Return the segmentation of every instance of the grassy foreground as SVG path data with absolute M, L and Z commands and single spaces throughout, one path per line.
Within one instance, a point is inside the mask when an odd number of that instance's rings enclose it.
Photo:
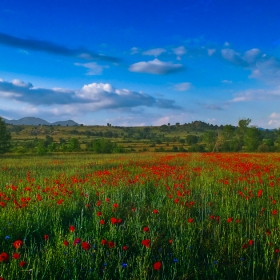
M 280 260 L 279 220 L 280 186 L 280 154 L 185 154 L 170 154 L 115 155 L 102 156 L 92 155 L 66 155 L 39 157 L 29 156 L 2 158 L 0 164 L 0 279 L 109 279 L 275 279 L 279 278 Z

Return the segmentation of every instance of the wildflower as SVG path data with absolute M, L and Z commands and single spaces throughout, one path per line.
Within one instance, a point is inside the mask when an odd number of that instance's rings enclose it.
M 82 248 L 86 250 L 89 250 L 90 248 L 90 244 L 89 243 L 84 241 L 83 243 L 82 241 Z
M 228 224 L 229 223 L 233 221 L 233 218 L 231 217 L 227 219 Z
M 154 214 L 158 214 L 160 212 L 158 210 L 154 209 L 153 212 Z
M 263 190 L 259 190 L 257 194 L 258 198 L 260 198 L 262 196 Z
M 110 219 L 112 224 L 115 224 L 119 221 L 114 217 L 113 217 Z
M 274 215 L 278 214 L 277 213 L 277 210 L 275 209 L 273 210 L 272 210 L 271 214 Z
M 17 241 L 14 241 L 13 245 L 16 249 L 20 248 L 23 244 L 23 241 L 19 240 L 15 240 Z
M 248 248 L 248 244 L 244 243 L 246 244 L 243 244 L 242 248 L 244 249 Z
M 49 239 L 49 236 L 48 235 L 44 235 L 44 239 L 47 240 Z
M 99 224 L 100 223 L 102 225 L 106 224 L 105 223 L 105 220 L 100 220 Z
M 81 239 L 80 238 L 76 238 L 73 243 L 75 245 L 81 243 Z
M 248 243 L 251 247 L 254 243 L 254 242 L 251 238 L 248 242 Z
M 64 240 L 63 244 L 66 246 L 70 245 L 68 244 L 70 243 L 66 240 Z
M 162 265 L 162 263 L 160 262 L 155 262 L 153 266 L 154 269 L 156 270 L 160 270 L 160 269 Z
M 124 251 L 128 250 L 128 246 L 124 245 L 126 246 L 123 246 L 123 249 Z
M 188 223 L 192 223 L 194 220 L 193 218 L 188 218 Z
M 123 267 L 127 267 L 127 263 L 123 263 L 122 266 Z
M 113 203 L 113 207 L 116 208 L 119 206 L 116 202 L 114 205 Z
M 106 245 L 107 241 L 104 239 L 102 239 L 101 242 L 102 245 Z
M 6 252 L 2 252 L 0 255 L 0 262 L 8 261 L 9 257 L 7 253 Z
M 142 246 L 143 245 L 148 248 L 150 247 L 150 239 L 145 239 L 147 240 L 142 240 L 141 244 L 142 242 Z
M 178 259 L 174 258 L 176 259 L 172 260 L 176 263 L 178 262 Z
M 13 256 L 14 259 L 19 259 L 20 258 L 20 254 L 18 253 L 14 253 Z
M 103 215 L 102 214 L 101 210 L 100 212 L 99 210 L 96 215 L 99 216 Z
M 171 238 L 168 242 L 171 244 L 172 244 L 173 240 Z
M 10 236 L 6 236 L 5 238 L 6 240 L 10 239 Z
M 145 232 L 149 232 L 149 230 L 150 232 L 149 227 L 144 227 L 143 230 Z
M 22 267 L 26 266 L 27 263 L 24 261 L 22 261 L 18 264 Z
M 108 244 L 109 249 L 110 248 L 114 248 L 115 247 L 115 243 L 113 241 L 109 241 Z
M 69 228 L 70 232 L 74 232 L 75 231 L 75 227 L 72 225 L 70 225 Z
M 279 253 L 279 248 L 276 248 L 275 251 L 275 253 Z

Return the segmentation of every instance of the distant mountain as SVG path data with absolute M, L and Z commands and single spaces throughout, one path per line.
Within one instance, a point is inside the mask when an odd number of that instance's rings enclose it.
M 261 127 L 258 127 L 258 130 L 265 131 L 266 131 L 266 129 Z M 268 129 L 269 131 L 273 131 L 275 129 Z
M 52 123 L 51 123 L 40 118 L 32 117 L 26 117 L 18 120 L 10 120 L 3 118 L 2 118 L 4 122 L 8 123 L 6 124 L 19 125 L 53 125 L 58 126 L 56 125 L 65 126 L 73 126 L 80 125 L 72 120 L 63 121 L 59 121 Z

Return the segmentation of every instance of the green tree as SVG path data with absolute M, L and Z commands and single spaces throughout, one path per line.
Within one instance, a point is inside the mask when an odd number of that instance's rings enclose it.
M 73 152 L 75 152 L 80 151 L 81 147 L 80 149 L 80 144 L 78 139 L 76 138 L 72 138 L 69 140 L 68 147 L 68 151 Z
M 207 131 L 203 133 L 203 140 L 206 144 L 206 146 L 208 150 L 208 151 L 212 151 L 217 140 L 217 133 L 214 131 Z
M 9 151 L 11 147 L 11 135 L 7 128 L 6 124 L 2 119 L 0 116 L 0 154 L 3 154 Z
M 187 135 L 186 138 L 186 142 L 188 145 L 192 145 L 198 143 L 198 137 L 195 135 Z
M 246 147 L 246 151 L 253 152 L 253 151 L 257 151 L 258 147 L 262 142 L 262 136 L 260 131 L 255 127 L 249 127 L 251 128 L 247 128 L 244 137 L 244 143 Z

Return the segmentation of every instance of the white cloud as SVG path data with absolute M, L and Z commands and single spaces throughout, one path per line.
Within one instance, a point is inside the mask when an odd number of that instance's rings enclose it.
M 229 42 L 225 42 L 224 45 L 225 46 L 229 46 L 230 45 Z
M 176 48 L 174 48 L 172 49 L 175 55 L 177 55 L 177 60 L 181 60 L 181 56 L 187 53 L 187 51 L 184 46 L 180 46 Z
M 151 49 L 142 53 L 144 55 L 154 56 L 156 57 L 165 52 L 167 51 L 163 48 L 154 48 L 156 49 Z
M 91 63 L 74 63 L 74 65 L 83 67 L 87 69 L 88 69 L 87 75 L 101 75 L 103 71 L 104 68 L 109 68 L 109 66 L 104 66 L 98 65 L 98 64 L 94 62 L 89 62 Z
M 228 84 L 232 84 L 232 81 L 230 80 L 223 80 L 220 82 Z
M 216 49 L 207 49 L 207 52 L 209 56 L 212 56 L 216 51 Z
M 190 89 L 191 87 L 191 83 L 187 82 L 183 82 L 185 83 L 181 83 L 175 84 L 173 88 L 175 89 L 173 90 L 182 91 L 186 91 Z
M 275 112 L 271 114 L 270 117 L 270 118 L 279 119 L 280 119 L 280 113 L 275 113 Z
M 154 59 L 154 60 L 146 62 L 140 62 L 130 65 L 129 70 L 129 71 L 133 72 L 137 72 L 153 74 L 162 74 L 162 75 L 176 72 L 180 71 L 184 68 L 182 64 L 174 64 L 170 62 L 164 62 L 157 59 Z
M 178 109 L 181 107 L 174 105 L 175 101 L 162 98 L 154 98 L 153 96 L 140 92 L 133 91 L 126 89 L 116 89 L 111 84 L 95 83 L 84 85 L 81 90 L 70 90 L 58 88 L 54 89 L 35 88 L 29 83 L 25 83 L 18 80 L 13 80 L 12 82 L 0 81 L 0 97 L 10 100 L 26 103 L 32 106 L 43 106 L 47 108 L 54 105 L 63 107 L 63 112 L 78 112 L 95 111 L 103 109 L 108 109 L 131 108 L 143 106 L 148 107 L 167 108 Z

